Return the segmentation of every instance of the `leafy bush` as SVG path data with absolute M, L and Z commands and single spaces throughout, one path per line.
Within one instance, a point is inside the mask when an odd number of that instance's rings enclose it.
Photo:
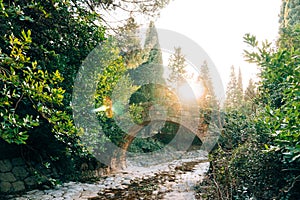
M 164 146 L 164 144 L 152 138 L 135 138 L 130 146 L 128 150 L 129 152 L 140 153 L 144 153 L 156 151 L 162 149 Z
M 300 96 L 300 49 L 296 45 L 290 44 L 288 39 L 289 37 L 294 41 L 300 40 L 299 28 L 297 25 L 294 29 L 290 29 L 279 41 L 280 47 L 275 51 L 269 49 L 269 45 L 263 44 L 262 47 L 257 47 L 257 42 L 254 36 L 246 36 L 245 38 L 247 43 L 262 53 L 251 52 L 247 52 L 246 56 L 249 58 L 249 61 L 256 63 L 262 68 L 261 77 L 262 81 L 259 88 L 262 95 L 263 104 L 265 108 L 262 112 L 260 117 L 264 123 L 268 132 L 273 137 L 272 147 L 271 149 L 282 152 L 284 162 L 300 162 L 300 136 L 299 132 L 300 128 L 300 102 L 299 104 Z
M 211 166 L 207 177 L 199 188 L 199 193 L 204 193 L 203 196 L 209 199 L 285 199 L 294 198 L 298 196 L 298 188 L 295 177 L 298 171 L 290 172 L 287 168 L 298 167 L 295 165 L 287 165 L 281 162 L 281 156 L 275 152 L 266 150 L 265 145 L 269 143 L 273 139 L 265 132 L 266 128 L 262 122 L 248 116 L 237 118 L 231 116 L 244 115 L 240 113 L 238 115 L 236 110 L 231 113 L 227 113 L 225 117 L 225 123 L 222 135 L 218 143 L 218 147 L 210 155 Z
M 9 55 L 1 52 L 1 73 L 0 75 L 2 88 L 1 93 L 1 118 L 3 119 L 1 123 L 1 137 L 9 143 L 13 143 L 24 144 L 29 136 L 28 134 L 28 130 L 46 123 L 51 124 L 53 133 L 58 135 L 63 134 L 76 134 L 76 131 L 69 116 L 59 108 L 63 103 L 64 90 L 60 87 L 58 85 L 63 79 L 58 71 L 52 73 L 39 69 L 37 61 L 30 61 L 30 58 L 26 56 L 26 50 L 30 48 L 31 38 L 30 36 L 31 32 L 22 31 L 22 40 L 10 35 L 11 51 Z
M 99 42 L 104 39 L 104 29 L 94 24 L 93 20 L 96 16 L 80 8 L 74 9 L 77 5 L 73 5 L 68 1 L 26 1 L 22 0 L 12 1 L 0 1 L 0 78 L 0 110 L 1 128 L 0 137 L 9 143 L 19 144 L 25 158 L 31 159 L 33 157 L 41 158 L 37 162 L 48 162 L 53 164 L 61 170 L 62 177 L 77 170 L 82 158 L 89 155 L 80 143 L 78 136 L 79 131 L 75 128 L 71 114 L 70 104 L 73 81 L 81 62 Z

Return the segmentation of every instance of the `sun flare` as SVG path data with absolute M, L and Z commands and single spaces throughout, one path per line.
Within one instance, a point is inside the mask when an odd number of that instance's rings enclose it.
M 180 99 L 181 100 L 185 102 L 189 102 L 196 101 L 196 102 L 202 97 L 204 89 L 202 84 L 201 83 L 193 82 L 188 82 L 183 84 L 178 87 L 178 95 Z

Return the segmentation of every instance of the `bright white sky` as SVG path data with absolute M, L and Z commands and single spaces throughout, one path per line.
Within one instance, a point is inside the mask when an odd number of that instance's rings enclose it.
M 255 78 L 256 71 L 256 67 L 245 62 L 243 58 L 243 50 L 248 46 L 243 43 L 243 37 L 246 33 L 250 33 L 256 35 L 259 41 L 266 40 L 274 42 L 278 34 L 278 17 L 280 10 L 281 0 L 193 0 L 173 0 L 166 8 L 161 11 L 161 16 L 156 22 L 156 27 L 176 31 L 190 38 L 203 48 L 210 57 L 216 66 L 222 79 L 223 85 L 225 90 L 230 74 L 230 68 L 233 64 L 236 68 L 237 73 L 240 66 L 243 76 L 244 88 L 248 83 L 249 78 Z

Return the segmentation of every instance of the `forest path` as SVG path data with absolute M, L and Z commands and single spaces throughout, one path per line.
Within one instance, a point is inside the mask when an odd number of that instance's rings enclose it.
M 172 161 L 166 162 L 162 160 L 160 164 L 152 165 L 151 161 L 147 161 L 146 157 L 142 156 L 131 160 L 128 157 L 128 166 L 126 169 L 102 178 L 98 181 L 92 184 L 86 183 L 79 183 L 73 182 L 65 183 L 53 189 L 45 190 L 32 190 L 18 197 L 12 197 L 9 199 L 22 200 L 45 200 L 49 199 L 58 200 L 101 200 L 114 199 L 131 200 L 164 199 L 169 200 L 173 199 L 180 200 L 191 200 L 196 199 L 195 194 L 195 187 L 203 178 L 209 167 L 209 163 L 207 157 L 207 153 L 202 150 L 187 152 L 178 159 Z

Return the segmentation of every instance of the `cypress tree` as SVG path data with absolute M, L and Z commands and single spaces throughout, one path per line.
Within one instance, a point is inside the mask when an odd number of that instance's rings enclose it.
M 158 35 L 154 22 L 150 22 L 149 26 L 147 30 L 145 42 L 144 47 L 146 49 L 150 49 L 148 61 L 145 63 L 149 63 L 162 64 L 163 62 L 162 57 L 162 53 L 160 47 Z M 160 71 L 162 71 L 161 69 Z
M 300 23 L 300 0 L 282 0 L 282 3 L 280 15 L 280 21 L 279 19 L 280 25 L 280 29 L 286 28 L 290 26 L 295 26 L 295 25 Z
M 158 36 L 155 26 L 153 22 L 151 22 L 147 30 L 146 35 L 143 51 L 143 55 L 145 62 L 144 62 L 136 68 L 129 70 L 129 74 L 133 81 L 135 85 L 141 86 L 132 96 L 130 99 L 130 103 L 139 103 L 144 102 L 142 103 L 148 102 L 148 106 L 154 103 L 157 99 L 162 99 L 158 97 L 160 96 L 159 91 L 160 85 L 165 83 L 163 76 L 163 65 L 162 54 L 159 43 Z
M 157 31 L 153 22 L 150 22 L 149 26 L 147 30 L 146 35 L 143 52 L 144 57 L 146 57 L 145 62 L 143 63 L 135 69 L 129 71 L 130 76 L 133 80 L 134 84 L 141 86 L 132 96 L 130 99 L 130 103 L 144 103 L 144 110 L 150 109 L 152 105 L 161 103 L 160 100 L 164 98 L 160 96 L 164 95 L 161 91 L 161 85 L 165 84 L 165 81 L 163 77 L 164 70 L 163 69 L 163 64 L 162 53 L 160 47 L 158 35 Z M 151 135 L 153 127 L 150 123 L 146 128 L 146 135 Z
M 144 50 L 143 56 L 146 57 L 144 62 L 139 66 L 133 70 L 130 70 L 129 72 L 132 78 L 137 85 L 142 85 L 152 83 L 161 83 L 161 84 L 165 83 L 163 76 L 164 71 L 163 70 L 163 65 L 162 54 L 159 43 L 158 36 L 155 26 L 153 22 L 151 22 L 147 30 L 145 42 L 143 52 Z
M 240 67 L 239 70 L 237 82 L 237 86 L 236 91 L 237 95 L 236 93 L 237 99 L 237 101 L 240 105 L 242 103 L 243 99 L 243 90 L 242 75 Z
M 283 0 L 282 3 L 280 17 L 280 31 L 279 29 L 280 36 L 278 42 L 278 46 L 281 47 L 291 49 L 300 49 L 300 0 Z

